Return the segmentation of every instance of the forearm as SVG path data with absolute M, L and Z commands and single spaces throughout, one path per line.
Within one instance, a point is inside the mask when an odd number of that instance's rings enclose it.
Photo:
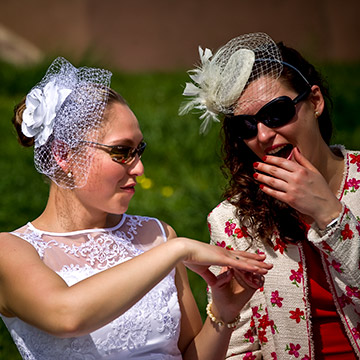
M 186 350 L 183 355 L 183 360 L 218 360 L 225 359 L 229 343 L 233 329 L 230 329 L 225 326 L 221 326 L 217 325 L 207 318 L 201 330 L 193 340 L 189 346 Z
M 1 308 L 3 313 L 9 316 L 17 316 L 26 322 L 54 335 L 63 337 L 76 336 L 88 333 L 104 325 L 122 314 L 134 304 L 173 269 L 176 264 L 181 261 L 185 251 L 182 242 L 175 239 L 152 249 L 130 260 L 88 278 L 70 287 L 55 273 L 42 263 L 37 254 L 33 255 L 34 250 L 30 246 L 30 253 L 24 249 L 22 258 L 8 257 L 17 260 L 13 261 L 1 261 L 1 297 L 3 304 Z M 20 244 L 22 248 L 30 245 Z

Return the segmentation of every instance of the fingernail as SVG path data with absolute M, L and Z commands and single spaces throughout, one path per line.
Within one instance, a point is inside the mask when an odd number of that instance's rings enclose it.
M 254 173 L 253 176 L 256 180 L 257 179 L 259 174 L 258 173 Z
M 254 162 L 253 165 L 254 168 L 258 167 L 259 163 L 260 162 Z
M 264 188 L 264 184 L 260 184 L 259 186 L 261 190 L 262 189 Z
M 266 154 L 265 156 L 262 157 L 262 161 L 264 161 L 265 162 L 267 158 Z

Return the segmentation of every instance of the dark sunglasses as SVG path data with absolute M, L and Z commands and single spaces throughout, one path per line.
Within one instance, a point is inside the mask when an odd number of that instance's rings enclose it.
M 102 144 L 90 141 L 82 141 L 91 146 L 98 148 L 108 153 L 111 157 L 113 161 L 122 164 L 130 164 L 135 158 L 137 154 L 140 159 L 145 149 L 147 144 L 143 141 L 135 148 L 126 146 L 118 145 L 114 145 L 114 146 Z
M 296 104 L 306 99 L 312 90 L 309 86 L 305 91 L 292 100 L 289 96 L 282 96 L 274 99 L 266 104 L 254 115 L 245 115 L 227 116 L 226 118 L 228 125 L 228 130 L 232 136 L 242 139 L 249 139 L 255 137 L 257 134 L 257 124 L 260 122 L 270 128 L 276 128 L 289 123 L 296 113 Z

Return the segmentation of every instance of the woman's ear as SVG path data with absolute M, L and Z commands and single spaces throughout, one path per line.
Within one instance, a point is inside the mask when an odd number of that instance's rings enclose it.
M 314 114 L 317 114 L 316 117 L 320 116 L 322 113 L 324 109 L 324 98 L 318 85 L 313 85 L 311 88 L 310 100 L 313 105 L 314 109 Z
M 70 150 L 67 144 L 62 141 L 58 140 L 54 140 L 52 144 L 52 152 L 55 159 L 60 168 L 67 174 L 70 170 L 71 172 L 70 166 L 68 160 L 69 156 L 69 152 Z

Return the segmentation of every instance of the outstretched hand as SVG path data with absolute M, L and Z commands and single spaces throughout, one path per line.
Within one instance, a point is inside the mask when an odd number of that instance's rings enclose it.
M 254 176 L 260 185 L 263 192 L 281 201 L 286 203 L 302 214 L 314 220 L 320 228 L 325 227 L 333 218 L 337 217 L 341 210 L 341 204 L 332 191 L 324 177 L 321 174 L 300 152 L 297 148 L 293 148 L 292 159 L 286 159 L 274 156 L 267 156 L 263 158 L 263 162 L 254 163 L 255 172 Z
M 231 268 L 247 273 L 251 273 L 255 274 L 264 275 L 272 268 L 272 265 L 265 262 L 265 255 L 256 254 L 243 251 L 230 251 L 218 246 L 206 244 L 205 243 L 183 238 L 181 240 L 185 241 L 187 248 L 187 255 L 183 262 L 187 267 L 201 276 L 211 286 L 215 285 L 219 280 L 217 278 L 208 268 L 212 265 L 225 266 Z

